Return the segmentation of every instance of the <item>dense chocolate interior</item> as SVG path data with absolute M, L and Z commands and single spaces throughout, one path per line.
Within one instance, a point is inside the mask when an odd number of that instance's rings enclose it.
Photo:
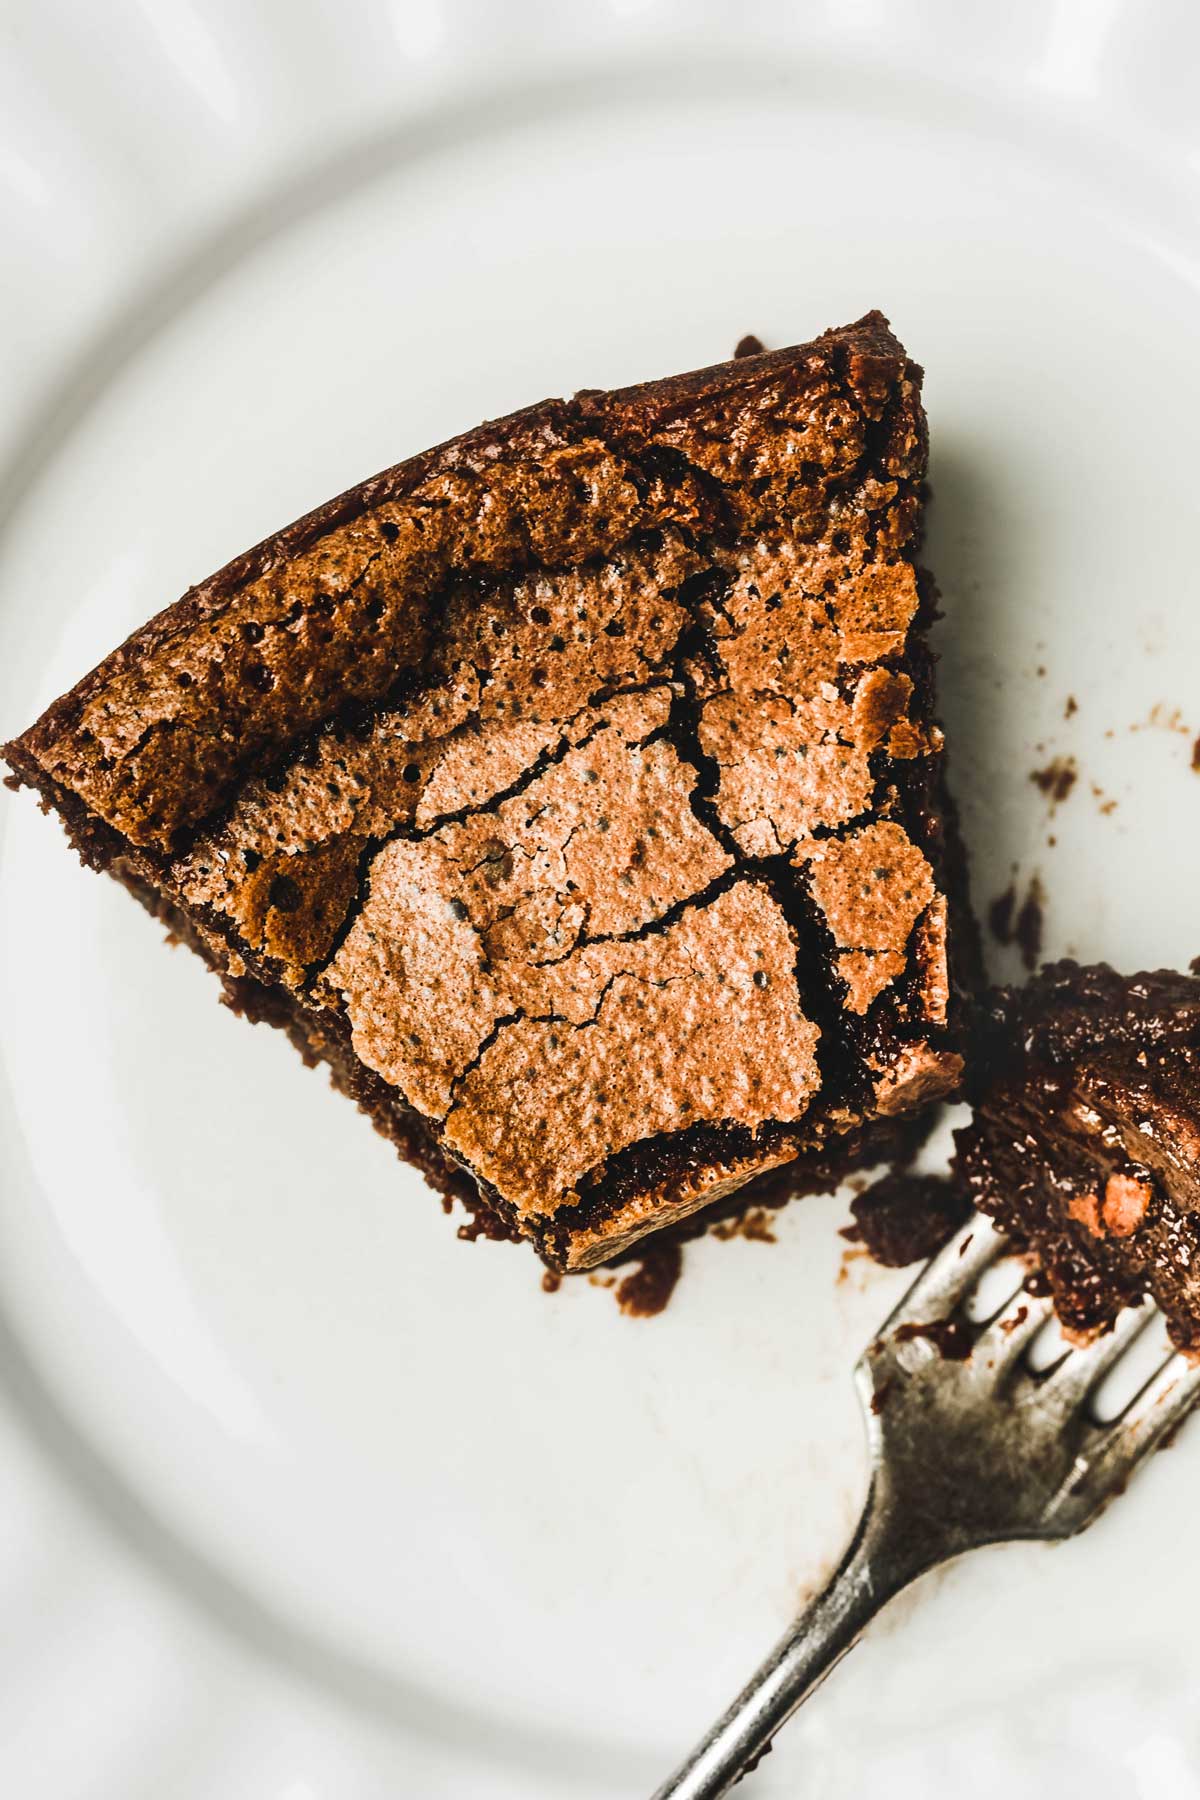
M 973 1123 L 957 1134 L 957 1168 L 976 1203 L 1035 1253 L 1053 1292 L 1056 1309 L 1066 1325 L 1085 1334 L 1107 1325 L 1122 1307 L 1150 1294 L 1163 1310 L 1176 1343 L 1200 1349 L 1200 980 L 1165 970 L 1124 978 L 1105 966 L 1082 967 L 1068 960 L 1045 967 L 1025 988 L 1000 990 L 990 998 L 977 1066 Z

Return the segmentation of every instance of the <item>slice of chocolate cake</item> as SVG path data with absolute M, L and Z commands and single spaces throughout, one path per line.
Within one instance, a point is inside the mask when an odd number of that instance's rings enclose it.
M 364 483 L 245 554 L 148 623 L 5 750 L 14 772 L 60 813 L 85 862 L 113 872 L 215 966 L 235 1006 L 284 1027 L 436 1183 L 481 1207 L 483 1228 L 528 1236 L 554 1268 L 584 1268 L 783 1164 L 811 1185 L 890 1148 L 910 1117 L 959 1079 L 940 756 L 926 634 L 934 598 L 914 566 L 927 447 L 919 374 L 878 313 L 808 344 L 617 393 L 587 392 L 491 423 Z
M 1066 961 L 1048 966 L 1024 988 L 999 990 L 989 999 L 977 1068 L 974 1121 L 957 1134 L 956 1166 L 977 1205 L 1037 1257 L 1065 1326 L 1087 1334 L 1110 1323 L 1121 1308 L 1150 1294 L 1164 1312 L 1176 1344 L 1200 1350 L 1200 980 L 1165 971 L 1122 977 L 1106 966 L 1085 967 Z

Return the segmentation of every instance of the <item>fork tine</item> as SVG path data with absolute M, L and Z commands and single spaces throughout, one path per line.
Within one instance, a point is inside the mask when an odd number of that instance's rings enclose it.
M 1002 1372 L 1018 1361 L 1026 1347 L 1053 1316 L 1053 1304 L 1049 1296 L 1035 1296 L 1022 1289 L 1017 1291 L 980 1334 L 973 1353 L 978 1364 L 989 1362 L 996 1373 Z
M 1088 1392 L 1097 1387 L 1107 1372 L 1148 1326 L 1161 1316 L 1153 1306 L 1144 1303 L 1121 1312 L 1110 1331 L 1083 1347 L 1068 1350 L 1059 1363 L 1044 1374 L 1042 1393 L 1045 1400 L 1054 1399 L 1068 1409 L 1078 1404 Z
M 1078 1515 L 1075 1530 L 1087 1523 L 1107 1500 L 1120 1492 L 1142 1461 L 1180 1424 L 1200 1399 L 1200 1365 L 1176 1352 L 1155 1372 L 1115 1422 L 1103 1431 L 1081 1458 L 1069 1487 L 1072 1509 Z
M 919 1275 L 888 1321 L 889 1325 L 915 1315 L 929 1317 L 948 1314 L 974 1286 L 983 1272 L 1006 1251 L 1005 1241 L 987 1219 L 973 1213 L 971 1217 L 949 1240 Z
M 1147 1447 L 1160 1440 L 1188 1411 L 1200 1396 L 1200 1364 L 1176 1351 L 1149 1379 L 1114 1423 L 1114 1429 L 1127 1437 L 1134 1436 L 1139 1444 L 1149 1436 Z

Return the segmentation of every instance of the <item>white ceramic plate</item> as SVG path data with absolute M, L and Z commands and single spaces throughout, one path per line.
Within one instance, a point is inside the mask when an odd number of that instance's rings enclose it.
M 1200 441 L 1200 119 L 1193 102 L 1197 19 L 1186 5 L 738 5 L 284 7 L 165 0 L 96 17 L 66 4 L 24 8 L 0 61 L 0 217 L 13 277 L 3 297 L 13 404 L 0 567 L 0 734 L 19 728 L 138 621 L 252 540 L 371 470 L 541 394 L 644 378 L 719 358 L 749 329 L 780 345 L 880 305 L 925 368 L 934 450 L 930 559 L 944 590 L 942 694 L 979 901 L 1041 872 L 1049 953 L 1183 965 L 1196 950 L 1200 623 L 1192 521 Z M 700 1242 L 666 1315 L 636 1323 L 586 1281 L 547 1298 L 533 1257 L 507 1246 L 465 1246 L 416 1178 L 281 1040 L 222 1011 L 211 979 L 115 888 L 86 875 L 27 796 L 2 807 L 0 853 L 0 1763 L 6 1792 L 109 1800 L 626 1797 L 649 1792 L 840 1552 L 864 1479 L 850 1363 L 905 1279 L 842 1260 L 846 1196 L 802 1203 L 780 1218 L 777 1244 Z M 987 1552 L 898 1604 L 745 1786 L 747 1795 L 1200 1794 L 1191 1525 L 1200 1473 L 1199 1427 L 1077 1546 Z M 1072 755 L 1080 779 L 1054 816 L 1029 772 Z

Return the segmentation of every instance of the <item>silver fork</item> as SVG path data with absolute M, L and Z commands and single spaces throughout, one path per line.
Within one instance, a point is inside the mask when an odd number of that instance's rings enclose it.
M 1109 1333 L 1034 1372 L 1024 1352 L 1052 1314 L 1050 1302 L 1017 1287 L 986 1320 L 969 1322 L 964 1310 L 983 1273 L 1005 1253 L 1005 1243 L 988 1223 L 974 1216 L 926 1267 L 854 1369 L 865 1415 L 871 1463 L 870 1490 L 854 1537 L 833 1578 L 777 1644 L 740 1696 L 652 1800 L 717 1800 L 764 1754 L 775 1734 L 848 1650 L 887 1602 L 919 1575 L 975 1546 L 1018 1539 L 1061 1540 L 1085 1529 L 1200 1397 L 1200 1365 L 1173 1354 L 1157 1369 L 1114 1421 L 1099 1423 L 1090 1404 L 1101 1380 L 1157 1313 L 1148 1304 L 1123 1313 Z

